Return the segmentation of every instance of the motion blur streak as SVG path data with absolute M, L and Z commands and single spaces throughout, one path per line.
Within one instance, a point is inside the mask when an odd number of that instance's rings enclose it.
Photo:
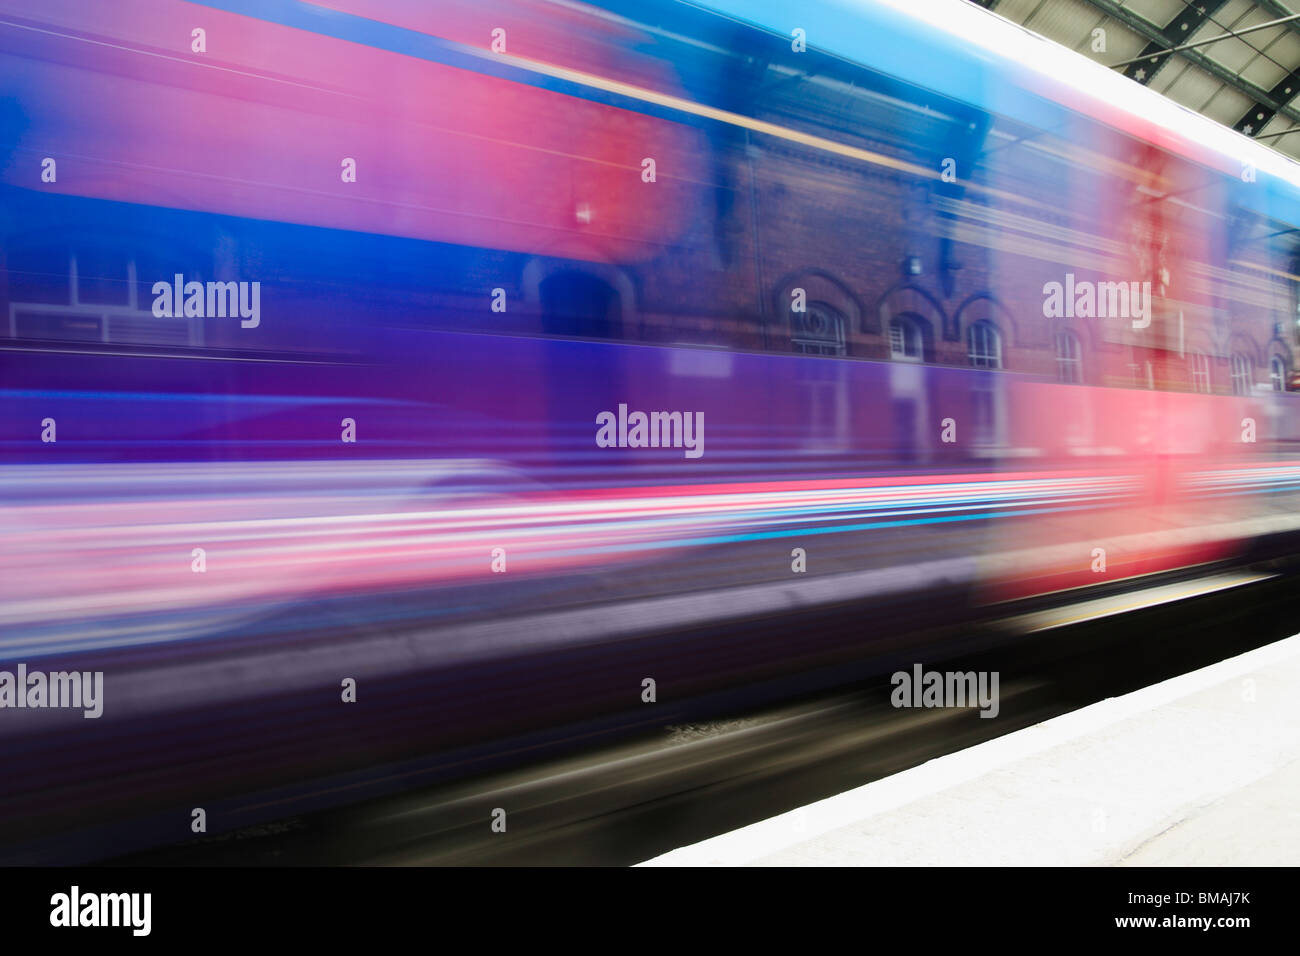
M 775 0 L 437 0 L 0 1 L 0 662 L 105 674 L 104 716 L 91 722 L 44 710 L 0 711 L 0 756 L 23 771 L 0 785 L 0 860 L 88 859 L 175 837 L 177 814 L 223 801 L 269 815 L 402 780 L 405 760 L 448 773 L 687 717 L 706 700 L 742 708 L 974 640 L 971 629 L 1094 600 L 1118 609 L 1161 587 L 1192 594 L 1206 575 L 1265 581 L 1300 533 L 1300 416 L 1296 416 L 1300 171 L 1140 91 L 1116 104 L 1117 79 L 961 0 L 804 3 L 797 24 Z M 222 297 L 257 289 L 257 322 L 246 325 Z M 213 813 L 214 831 L 252 821 Z M 626 409 L 652 423 L 639 437 Z
M 0 620 L 6 627 L 0 646 L 18 654 L 50 649 L 18 625 L 40 630 L 49 619 L 69 622 L 60 649 L 109 647 L 129 637 L 119 632 L 95 639 L 96 622 L 109 615 L 172 611 L 179 636 L 185 635 L 186 610 L 301 598 L 308 592 L 376 590 L 480 575 L 493 547 L 505 544 L 517 570 L 528 575 L 576 564 L 627 559 L 644 551 L 895 527 L 1097 509 L 1131 500 L 1141 487 L 1141 477 L 1103 474 L 1037 474 L 920 476 L 907 485 L 888 478 L 865 482 L 766 482 L 743 485 L 667 487 L 541 495 L 504 506 L 464 504 L 441 510 L 357 511 L 410 504 L 393 493 L 381 498 L 372 484 L 363 493 L 339 494 L 345 483 L 374 479 L 373 467 L 269 464 L 246 466 L 237 477 L 242 484 L 265 488 L 278 484 L 295 489 L 294 497 L 249 495 L 236 497 L 130 495 L 130 488 L 148 488 L 152 466 L 79 466 L 14 469 L 2 484 L 12 505 L 1 508 Z M 1243 471 L 1196 473 L 1186 479 L 1193 495 L 1263 493 L 1300 486 L 1300 468 L 1276 465 Z M 195 541 L 211 552 L 213 578 L 197 576 L 177 558 Z M 176 490 L 212 475 L 210 470 L 174 466 L 163 473 Z M 77 501 L 110 481 L 123 487 L 117 500 Z M 390 479 L 404 468 L 419 475 L 421 462 L 388 462 Z M 74 500 L 50 504 L 50 487 Z M 166 640 L 168 634 L 154 625 L 149 641 Z
M 871 482 L 869 487 L 823 482 L 759 483 L 753 493 L 740 486 L 631 489 L 625 498 L 576 492 L 508 505 L 358 513 L 356 496 L 340 496 L 328 483 L 334 467 L 270 465 L 245 468 L 238 480 L 256 486 L 285 481 L 298 492 L 294 499 L 252 496 L 221 498 L 182 496 L 51 504 L 46 489 L 54 485 L 71 495 L 95 490 L 100 480 L 132 485 L 134 466 L 80 466 L 35 468 L 28 482 L 4 481 L 8 501 L 36 498 L 39 503 L 3 507 L 0 622 L 7 626 L 0 648 L 37 650 L 17 627 L 78 618 L 93 622 L 105 616 L 300 597 L 305 591 L 370 590 L 481 574 L 492 547 L 505 544 L 517 570 L 535 575 L 575 562 L 624 558 L 648 550 L 987 518 L 994 508 L 999 516 L 1090 507 L 1133 490 L 1137 480 L 1104 475 L 1008 476 L 951 475 L 907 484 Z M 198 577 L 178 557 L 199 541 L 211 555 L 211 577 Z M 65 648 L 113 645 L 87 639 L 58 641 Z M 370 495 L 362 503 L 373 508 L 402 504 Z M 176 465 L 169 473 L 183 484 L 185 469 Z M 322 493 L 311 493 L 312 481 L 323 482 Z

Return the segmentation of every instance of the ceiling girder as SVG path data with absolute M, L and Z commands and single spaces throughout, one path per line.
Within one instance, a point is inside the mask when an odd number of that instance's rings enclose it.
M 1178 51 L 1172 49 L 1188 38 L 1216 12 L 1228 0 L 1204 0 L 1200 4 L 1183 8 L 1159 33 L 1159 40 L 1150 40 L 1140 54 L 1141 59 L 1128 65 L 1124 71 L 1125 76 L 1144 85 L 1148 84 L 1166 63 L 1173 59 L 1173 55 L 1162 55 Z
M 1253 101 L 1256 105 L 1246 116 L 1252 117 L 1263 110 L 1268 118 L 1279 113 L 1300 124 L 1300 112 L 1289 102 L 1281 102 L 1268 91 L 1249 81 L 1196 49 L 1189 49 L 1168 54 L 1164 59 L 1174 56 L 1181 57 Z M 1085 0 L 1089 5 L 1153 43 L 1165 44 L 1162 48 L 1167 49 L 1169 45 L 1158 27 L 1112 0 Z M 1263 122 L 1253 130 L 1258 132 Z M 1248 119 L 1242 125 L 1249 125 Z M 1292 11 L 1284 11 L 1283 16 Z

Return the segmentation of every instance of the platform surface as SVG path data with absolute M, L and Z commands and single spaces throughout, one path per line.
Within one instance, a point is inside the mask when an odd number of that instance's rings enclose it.
M 1112 698 L 730 833 L 662 855 L 641 865 L 914 866 L 957 865 L 1295 865 L 1300 862 L 1300 639 L 1299 635 L 1118 698 Z

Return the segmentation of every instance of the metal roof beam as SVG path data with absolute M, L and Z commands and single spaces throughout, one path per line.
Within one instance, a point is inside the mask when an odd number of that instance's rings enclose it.
M 1260 103 L 1248 111 L 1233 125 L 1234 129 L 1246 135 L 1257 137 L 1260 132 L 1276 114 L 1264 104 Z M 1275 85 L 1269 92 L 1271 98 L 1280 104 L 1289 105 L 1300 92 L 1300 67 L 1297 67 Z M 1292 15 L 1287 6 L 1277 0 L 1253 0 L 1258 7 L 1280 17 Z M 1285 24 L 1290 32 L 1300 36 L 1300 22 L 1293 20 Z
M 1294 11 L 1290 10 L 1287 5 L 1277 0 L 1252 0 L 1256 5 L 1270 13 L 1276 17 L 1285 17 L 1291 15 Z M 1300 23 L 1292 23 L 1288 25 L 1288 29 L 1300 36 Z
M 1126 66 L 1125 76 L 1144 85 L 1149 85 L 1157 72 L 1173 58 L 1164 54 L 1172 52 L 1181 52 L 1179 48 L 1185 38 L 1190 36 L 1227 2 L 1227 0 L 1205 0 L 1195 7 L 1187 5 L 1162 28 L 1158 28 L 1158 39 L 1147 43 L 1140 56 L 1112 67 Z
M 1113 69 L 1149 60 L 1162 53 L 1173 53 L 1208 45 L 1228 39 L 1237 38 L 1258 31 L 1272 28 L 1300 20 L 1300 14 L 1292 14 L 1283 18 L 1227 32 L 1206 38 L 1175 45 L 1166 49 L 1154 51 L 1149 54 L 1143 54 L 1129 60 L 1110 65 Z
M 1161 56 L 1166 57 L 1177 56 L 1182 57 L 1228 86 L 1257 103 L 1300 124 L 1300 111 L 1289 104 L 1280 103 L 1266 91 L 1196 50 L 1189 49 Z M 1111 0 L 1087 0 L 1088 4 L 1153 43 L 1165 43 L 1160 28 Z

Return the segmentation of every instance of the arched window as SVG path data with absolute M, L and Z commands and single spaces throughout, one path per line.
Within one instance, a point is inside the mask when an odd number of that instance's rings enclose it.
M 1237 395 L 1248 395 L 1252 391 L 1254 383 L 1253 362 L 1249 357 L 1241 353 L 1233 353 L 1231 360 L 1231 373 L 1233 393 Z
M 1067 384 L 1078 384 L 1083 382 L 1082 365 L 1082 350 L 1079 338 L 1074 332 L 1063 330 L 1058 332 L 1055 337 L 1057 376 L 1059 382 Z
M 1212 389 L 1211 369 L 1209 356 L 1202 352 L 1191 352 L 1188 356 L 1191 382 L 1193 391 L 1200 393 L 1209 393 Z
M 889 336 L 890 358 L 895 361 L 918 363 L 924 361 L 924 337 L 920 323 L 914 317 L 904 314 L 891 319 L 889 325 Z
M 810 302 L 803 312 L 792 312 L 792 351 L 796 353 L 818 355 L 846 355 L 845 334 L 845 318 L 838 310 L 823 302 Z
M 1001 337 L 996 327 L 987 320 L 978 320 L 970 326 L 967 333 L 969 364 L 975 368 L 998 369 L 1002 368 L 1002 356 Z
M 1286 390 L 1287 376 L 1285 360 L 1281 356 L 1273 355 L 1270 361 L 1270 383 L 1273 390 L 1281 392 Z

